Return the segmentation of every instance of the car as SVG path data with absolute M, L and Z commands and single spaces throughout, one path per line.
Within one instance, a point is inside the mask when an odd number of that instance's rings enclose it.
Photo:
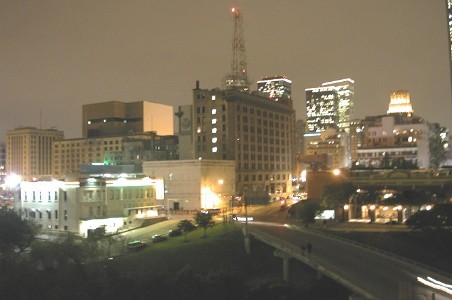
M 183 231 L 182 233 L 182 229 L 179 228 L 175 229 L 169 230 L 168 236 L 173 237 L 182 235 Z
M 153 235 L 152 238 L 153 243 L 161 242 L 167 240 L 168 238 L 168 237 L 163 235 L 157 234 L 155 235 Z
M 127 249 L 132 250 L 138 250 L 146 248 L 147 244 L 147 243 L 140 240 L 134 240 L 136 241 L 129 242 L 127 245 Z

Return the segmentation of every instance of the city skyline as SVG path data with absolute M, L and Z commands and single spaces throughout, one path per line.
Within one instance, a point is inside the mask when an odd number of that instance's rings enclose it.
M 200 80 L 200 87 L 209 89 L 221 86 L 223 77 L 230 71 L 232 52 L 231 46 L 233 27 L 231 9 L 236 3 L 243 16 L 243 25 L 249 78 L 252 90 L 257 90 L 256 82 L 266 76 L 284 75 L 292 81 L 292 97 L 298 119 L 306 119 L 306 106 L 305 89 L 324 82 L 347 78 L 355 80 L 355 118 L 385 114 L 393 91 L 408 90 L 415 114 L 452 129 L 452 107 L 446 6 L 445 1 L 361 1 L 357 0 L 327 1 L 288 1 L 275 6 L 274 2 L 230 1 L 216 1 L 214 6 L 208 1 L 162 1 L 125 3 L 121 1 L 60 1 L 23 2 L 0 0 L 0 39 L 2 46 L 0 85 L 0 141 L 5 141 L 6 131 L 21 126 L 54 127 L 65 132 L 65 138 L 77 138 L 82 136 L 82 105 L 110 101 L 134 102 L 143 100 L 175 106 L 190 104 L 195 81 Z

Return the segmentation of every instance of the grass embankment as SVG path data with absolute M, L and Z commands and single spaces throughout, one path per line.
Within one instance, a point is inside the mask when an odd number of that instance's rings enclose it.
M 222 282 L 222 286 L 217 289 L 220 294 L 224 290 L 237 289 L 237 293 L 243 293 L 233 298 L 238 299 L 266 299 L 273 294 L 275 299 L 316 299 L 347 299 L 349 293 L 343 288 L 325 278 L 318 280 L 315 271 L 293 259 L 290 263 L 290 288 L 282 283 L 282 260 L 274 256 L 272 248 L 257 241 L 252 241 L 251 253 L 247 254 L 244 249 L 243 235 L 240 229 L 233 224 L 218 224 L 207 230 L 207 237 L 203 238 L 204 232 L 202 228 L 187 235 L 188 241 L 184 241 L 184 236 L 175 237 L 160 243 L 150 244 L 147 248 L 115 259 L 104 264 L 110 274 L 119 271 L 123 274 L 133 274 L 134 278 L 139 277 L 143 285 L 159 282 L 168 289 L 167 278 L 173 278 L 174 290 L 185 294 L 185 299 L 191 299 L 189 290 L 200 283 L 193 283 L 191 287 L 180 288 L 185 282 L 190 281 L 190 276 L 208 278 L 214 277 L 221 279 L 210 285 Z M 177 278 L 189 275 L 191 275 L 181 281 Z M 232 286 L 224 286 L 229 280 Z

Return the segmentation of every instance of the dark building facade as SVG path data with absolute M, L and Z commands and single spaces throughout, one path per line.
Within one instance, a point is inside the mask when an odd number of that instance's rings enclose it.
M 291 176 L 295 159 L 295 112 L 292 106 L 292 102 L 281 103 L 272 101 L 268 98 L 235 90 L 208 89 L 200 89 L 199 82 L 193 92 L 193 134 L 195 159 L 204 159 L 236 160 L 236 191 L 249 196 L 280 192 L 286 192 L 290 190 Z

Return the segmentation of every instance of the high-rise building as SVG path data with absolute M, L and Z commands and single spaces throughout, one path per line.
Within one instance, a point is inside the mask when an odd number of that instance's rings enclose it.
M 396 91 L 391 93 L 390 98 L 390 102 L 387 114 L 407 114 L 405 115 L 410 116 L 414 113 L 410 100 L 410 95 L 408 91 L 400 90 L 401 91 Z
M 83 105 L 82 110 L 82 134 L 83 138 L 116 136 L 140 134 L 146 132 L 154 131 L 159 135 L 174 135 L 173 122 L 173 106 L 143 101 L 127 103 L 116 101 L 109 102 L 97 103 L 93 104 Z
M 235 160 L 237 174 L 236 191 L 248 195 L 260 193 L 262 195 L 279 191 L 284 192 L 290 190 L 290 182 L 295 154 L 295 112 L 292 105 L 272 101 L 265 97 L 241 92 L 235 90 L 205 89 L 200 89 L 199 82 L 193 92 L 193 129 L 196 159 Z
M 335 87 L 318 87 L 316 88 L 309 88 L 305 90 L 306 94 L 307 118 L 306 122 L 307 124 L 307 132 L 321 132 L 331 127 L 337 127 L 339 122 L 338 105 L 338 94 Z
M 39 129 L 32 127 L 23 127 L 7 131 L 7 148 L 6 153 L 7 161 L 6 165 L 7 174 L 15 174 L 21 176 L 23 180 L 32 180 L 37 178 L 50 176 L 52 172 L 51 166 L 52 162 L 52 145 L 54 141 L 62 140 L 64 137 L 64 132 L 54 129 Z
M 285 99 L 291 99 L 291 87 L 292 81 L 287 78 L 288 77 L 282 76 L 276 76 L 272 77 L 265 77 L 258 81 L 257 82 L 257 87 L 259 95 L 267 97 L 274 101 L 277 101 Z
M 0 187 L 5 183 L 6 171 L 6 143 L 2 142 L 0 142 Z
M 328 82 L 323 83 L 321 87 L 334 87 L 337 93 L 338 101 L 338 125 L 339 131 L 343 131 L 350 132 L 350 122 L 353 115 L 354 109 L 354 81 L 349 78 Z
M 450 70 L 451 82 L 452 80 L 452 0 L 447 0 L 446 4 L 447 10 L 447 14 L 448 30 L 449 36 L 448 36 L 450 55 Z

